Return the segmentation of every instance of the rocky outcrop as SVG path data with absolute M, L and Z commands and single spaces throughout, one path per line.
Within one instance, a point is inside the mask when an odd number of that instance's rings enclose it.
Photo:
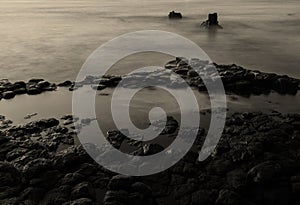
M 218 205 L 231 204 L 272 205 L 276 204 L 280 205 L 299 204 L 300 170 L 299 152 L 300 142 L 300 114 L 281 114 L 277 112 L 266 114 L 259 112 L 245 113 L 235 113 L 229 116 L 221 139 L 212 155 L 204 161 L 198 161 L 198 153 L 194 151 L 189 151 L 186 156 L 172 167 L 158 174 L 142 177 L 134 177 L 117 175 L 106 170 L 92 160 L 81 146 L 74 144 L 74 133 L 72 128 L 63 125 L 63 120 L 76 119 L 75 117 L 68 115 L 62 117 L 62 121 L 55 119 L 48 119 L 31 122 L 24 125 L 3 127 L 0 133 L 0 204 L 7 204 L 108 204 L 191 204 L 214 204 Z M 142 146 L 141 152 L 135 153 L 141 155 L 148 155 L 162 151 L 161 146 L 150 143 L 146 146 Z M 120 135 L 120 131 L 110 131 L 108 138 L 112 141 L 119 139 L 118 144 L 128 142 L 126 136 Z M 201 144 L 206 132 L 201 132 L 194 145 L 196 149 Z M 174 119 L 169 116 L 167 125 L 174 128 L 179 126 Z M 169 130 L 165 136 L 172 135 Z M 136 149 L 139 150 L 140 146 L 136 143 Z M 155 126 L 160 126 L 159 121 Z M 0 117 L 4 121 L 6 117 Z
M 10 82 L 6 79 L 4 79 L 0 81 L 0 94 L 1 98 L 7 99 L 11 99 L 15 97 L 15 95 L 19 95 L 23 94 L 34 95 L 39 94 L 46 91 L 51 91 L 56 90 L 56 85 L 53 83 L 49 83 L 49 82 L 42 79 L 32 79 L 30 80 L 26 83 L 22 81 L 20 81 L 13 83 Z
M 172 11 L 171 11 L 168 16 L 170 20 L 171 19 L 182 19 L 182 14 L 178 12 Z
M 209 14 L 208 15 L 208 19 L 201 24 L 202 27 L 209 28 L 220 28 L 222 29 L 223 27 L 219 25 L 218 16 L 218 14 L 216 13 L 211 13 Z
M 242 67 L 234 64 L 230 65 L 225 65 L 211 64 L 205 61 L 202 61 L 198 59 L 193 59 L 189 60 L 184 58 L 175 58 L 177 59 L 169 62 L 165 65 L 165 69 L 169 69 L 178 74 L 185 79 L 187 83 L 191 86 L 198 87 L 199 91 L 206 91 L 206 86 L 205 86 L 201 77 L 204 77 L 213 82 L 213 81 L 216 76 L 216 70 L 221 78 L 222 82 L 223 82 L 226 93 L 232 93 L 240 95 L 254 95 L 267 94 L 271 92 L 271 91 L 275 91 L 281 94 L 289 94 L 294 95 L 299 91 L 300 80 L 292 78 L 288 76 L 284 75 L 279 75 L 272 73 L 265 73 L 260 71 L 254 70 L 249 70 Z M 195 70 L 195 69 L 200 73 L 201 78 Z
M 184 87 L 187 85 L 180 79 L 174 78 L 171 71 L 172 71 L 181 76 L 189 86 L 197 87 L 200 92 L 206 92 L 206 88 L 201 77 L 199 76 L 198 72 L 213 82 L 216 77 L 216 73 L 212 70 L 217 70 L 225 88 L 226 93 L 232 93 L 240 95 L 253 95 L 267 94 L 273 91 L 275 91 L 281 94 L 288 94 L 295 95 L 299 89 L 300 80 L 284 75 L 278 75 L 274 73 L 266 73 L 255 70 L 250 70 L 234 64 L 230 65 L 222 65 L 214 64 L 196 59 L 187 59 L 183 57 L 177 57 L 176 59 L 169 62 L 165 65 L 165 70 L 158 70 L 154 72 L 142 72 L 129 75 L 119 76 L 114 75 L 94 76 L 86 76 L 85 79 L 80 82 L 72 82 L 68 80 L 58 84 L 48 82 L 43 79 L 30 79 L 27 83 L 20 81 L 13 83 L 10 82 L 6 79 L 0 81 L 0 99 L 11 99 L 18 95 L 25 94 L 32 95 L 36 95 L 43 92 L 56 90 L 57 86 L 62 87 L 67 87 L 71 92 L 84 86 L 89 86 L 94 90 L 100 91 L 110 87 L 116 87 L 122 79 L 122 86 L 128 88 L 136 88 L 148 84 L 163 85 L 175 89 Z

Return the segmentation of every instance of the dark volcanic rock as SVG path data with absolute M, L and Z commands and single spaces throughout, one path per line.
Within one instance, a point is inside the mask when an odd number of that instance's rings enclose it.
M 178 12 L 172 11 L 171 11 L 168 16 L 170 20 L 171 19 L 181 19 L 182 18 L 182 14 Z
M 115 175 L 117 176 L 112 177 L 108 185 L 108 188 L 111 190 L 120 190 L 125 189 L 125 190 L 129 189 L 131 185 L 134 181 L 134 179 L 132 177 L 120 175 Z
M 191 86 L 198 87 L 199 91 L 206 91 L 206 88 L 202 80 L 199 75 L 200 72 L 201 77 L 205 77 L 208 82 L 212 81 L 213 83 L 217 71 L 224 85 L 226 93 L 234 93 L 240 95 L 247 95 L 253 94 L 257 95 L 270 93 L 273 90 L 281 94 L 289 94 L 294 95 L 298 92 L 299 88 L 299 80 L 289 77 L 285 75 L 281 76 L 275 74 L 269 73 L 265 73 L 258 71 L 254 71 L 248 70 L 234 64 L 230 65 L 225 65 L 211 64 L 208 62 L 202 61 L 198 59 L 193 59 L 189 60 L 184 58 L 175 58 L 177 59 L 169 62 L 165 66 L 166 69 L 170 69 L 185 79 L 187 83 Z M 180 71 L 185 70 L 186 72 Z
M 69 87 L 74 83 L 68 80 L 67 80 L 63 82 L 58 84 L 59 87 Z
M 95 190 L 92 186 L 91 183 L 87 182 L 83 182 L 79 184 L 78 184 L 72 189 L 71 196 L 72 199 L 85 198 L 95 198 Z
M 116 175 L 108 171 L 93 161 L 81 146 L 69 145 L 60 151 L 51 148 L 50 144 L 55 142 L 62 143 L 71 135 L 69 129 L 58 124 L 58 120 L 54 119 L 41 120 L 28 123 L 24 125 L 8 127 L 0 132 L 0 204 L 7 204 L 134 204 L 143 204 L 147 205 L 162 204 L 217 204 L 221 205 L 228 204 L 271 205 L 271 204 L 288 205 L 299 204 L 300 176 L 300 163 L 299 158 L 300 136 L 299 127 L 300 119 L 299 114 L 284 114 L 276 113 L 264 114 L 260 112 L 235 113 L 229 116 L 221 140 L 212 156 L 203 161 L 197 161 L 198 155 L 196 151 L 201 143 L 201 139 L 196 140 L 194 150 L 188 152 L 184 158 L 168 169 L 163 172 L 149 176 L 135 177 Z M 148 155 L 159 151 L 164 148 L 151 143 Z M 127 138 L 116 131 L 108 133 L 112 141 L 117 140 L 116 136 Z M 205 138 L 205 132 L 200 132 L 198 138 Z M 73 119 L 73 116 L 63 116 L 63 119 Z M 95 145 L 89 145 L 91 149 L 98 149 Z M 106 157 L 111 157 L 111 151 Z M 4 116 L 0 119 L 5 120 Z
M 7 91 L 2 93 L 2 97 L 5 99 L 11 99 L 15 97 L 15 93 L 12 91 Z
M 42 93 L 42 90 L 36 87 L 28 87 L 27 90 L 27 94 L 30 95 L 36 95 Z

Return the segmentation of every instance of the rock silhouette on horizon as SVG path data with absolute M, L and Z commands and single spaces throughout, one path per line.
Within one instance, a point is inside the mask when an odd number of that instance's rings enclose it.
M 179 12 L 171 11 L 168 16 L 170 20 L 171 19 L 182 19 L 182 14 Z
M 208 19 L 206 21 L 202 22 L 201 26 L 207 28 L 220 28 L 222 29 L 223 27 L 219 25 L 218 18 L 218 14 L 216 13 L 212 13 L 208 14 Z

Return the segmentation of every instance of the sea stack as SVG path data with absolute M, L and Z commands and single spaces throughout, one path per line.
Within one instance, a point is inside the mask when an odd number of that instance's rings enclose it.
M 179 12 L 171 11 L 168 16 L 170 20 L 171 19 L 182 19 L 182 14 Z
M 208 15 L 208 19 L 201 24 L 201 26 L 208 28 L 212 28 L 210 27 L 217 28 L 221 28 L 223 27 L 219 25 L 218 18 L 218 14 L 216 13 L 211 13 L 209 14 Z

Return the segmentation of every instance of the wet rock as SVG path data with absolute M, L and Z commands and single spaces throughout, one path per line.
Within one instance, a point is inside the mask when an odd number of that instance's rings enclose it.
M 0 165 L 0 203 L 23 204 L 70 204 L 80 199 L 85 198 L 93 204 L 138 204 L 160 204 L 164 202 L 168 204 L 225 204 L 297 204 L 299 200 L 299 153 L 300 137 L 297 123 L 300 119 L 299 114 L 291 114 L 285 115 L 275 112 L 268 114 L 257 112 L 231 114 L 217 149 L 217 153 L 203 161 L 197 162 L 198 152 L 190 151 L 182 159 L 169 169 L 161 173 L 145 177 L 132 177 L 116 175 L 100 167 L 91 159 L 82 146 L 69 146 L 61 151 L 53 150 L 47 145 L 51 142 L 60 142 L 72 136 L 67 127 L 58 125 L 58 120 L 49 119 L 35 121 L 19 126 L 10 127 L 0 131 L 0 157 L 2 161 Z M 112 141 L 121 132 L 112 130 L 109 134 Z M 95 145 L 89 145 L 91 150 L 99 150 Z M 148 164 L 142 167 L 149 170 L 153 165 Z M 112 158 L 113 152 L 108 152 L 106 157 Z M 73 116 L 65 116 L 64 119 L 71 119 Z M 5 117 L 0 116 L 1 121 L 6 121 Z M 199 138 L 205 137 L 205 133 L 201 133 Z M 154 146 L 150 153 L 155 153 Z M 100 189 L 101 194 L 97 195 Z
M 83 182 L 78 184 L 72 189 L 71 196 L 72 199 L 85 198 L 95 198 L 95 190 L 89 182 Z
M 30 119 L 32 117 L 37 115 L 37 113 L 31 113 L 33 114 L 28 114 L 23 118 L 26 119 Z
M 67 185 L 65 185 L 51 190 L 47 192 L 43 198 L 40 202 L 40 204 L 45 205 L 62 204 L 66 202 L 67 202 L 71 192 L 71 187 Z
M 64 185 L 69 185 L 73 186 L 83 181 L 84 180 L 84 176 L 80 174 L 75 172 L 76 173 L 69 173 L 64 176 L 61 180 L 61 184 Z
M 8 163 L 4 162 L 0 162 L 0 179 L 1 183 L 0 186 L 4 187 L 5 186 L 14 186 L 19 185 L 19 184 L 21 180 L 21 173 L 15 167 Z
M 42 89 L 43 89 L 50 86 L 51 84 L 47 81 L 41 81 L 37 83 L 37 86 Z
M 278 163 L 270 161 L 266 161 L 255 166 L 248 172 L 248 179 L 256 183 L 266 183 L 271 182 L 275 177 L 276 179 L 277 174 L 281 171 L 281 167 Z
M 93 205 L 94 203 L 91 199 L 87 198 L 79 198 L 81 199 L 76 199 L 76 200 L 64 203 L 63 205 Z
M 32 178 L 39 175 L 41 173 L 50 169 L 53 169 L 53 163 L 48 159 L 43 158 L 39 158 L 31 161 L 27 164 L 24 166 L 23 171 L 24 175 L 29 178 Z
M 18 95 L 25 94 L 27 92 L 26 89 L 27 88 L 17 88 L 19 89 L 15 89 L 14 92 L 17 96 Z
M 215 203 L 217 205 L 234 205 L 247 204 L 246 202 L 242 200 L 242 199 L 238 194 L 233 191 L 227 190 L 224 189 L 219 192 L 219 195 Z
M 30 185 L 36 187 L 43 188 L 47 190 L 54 187 L 58 183 L 62 176 L 62 174 L 57 170 L 50 170 L 43 172 L 38 174 L 40 175 L 36 175 L 33 179 L 32 178 L 29 182 Z
M 234 64 L 230 65 L 222 65 L 205 63 L 201 61 L 196 59 L 186 60 L 177 59 L 171 61 L 167 63 L 165 68 L 177 73 L 183 78 L 187 81 L 190 86 L 198 87 L 200 91 L 206 91 L 206 87 L 203 82 L 199 77 L 199 72 L 202 76 L 209 76 L 205 79 L 214 79 L 216 74 L 214 70 L 217 70 L 223 82 L 225 90 L 227 94 L 233 93 L 241 95 L 248 96 L 252 94 L 256 95 L 267 94 L 274 90 L 279 93 L 284 94 L 288 94 L 295 95 L 299 88 L 299 80 L 291 78 L 287 76 L 281 76 L 271 73 L 263 73 L 259 71 L 254 71 L 248 70 Z M 212 27 L 207 20 L 204 26 L 207 27 Z M 191 66 L 194 70 L 190 70 Z
M 121 190 L 117 191 L 107 191 L 105 195 L 104 200 L 105 204 L 110 204 L 127 203 L 128 201 L 128 192 L 126 191 Z
M 26 88 L 26 83 L 22 81 L 18 81 L 12 84 L 14 85 L 12 86 L 14 90 L 24 88 Z
M 28 87 L 27 90 L 27 94 L 30 95 L 36 95 L 42 93 L 42 90 L 36 87 Z
M 207 167 L 207 171 L 210 173 L 213 173 L 218 175 L 222 175 L 226 173 L 232 169 L 233 169 L 232 162 L 223 158 L 219 158 L 211 161 Z
M 102 90 L 106 88 L 106 85 L 98 84 L 100 85 L 94 85 L 93 84 L 92 89 L 97 90 Z
M 1 186 L 0 189 L 0 200 L 7 199 L 5 198 L 10 198 L 18 195 L 20 191 L 20 188 L 7 186 Z
M 164 148 L 158 144 L 145 144 L 143 147 L 143 155 L 148 156 L 146 155 L 151 155 L 156 154 L 164 150 Z
M 151 188 L 147 185 L 141 182 L 136 182 L 132 184 L 131 187 L 131 192 L 136 192 L 140 193 L 145 196 L 148 197 L 152 196 L 152 192 Z
M 191 205 L 209 205 L 214 204 L 214 203 L 216 199 L 216 194 L 212 191 L 204 190 L 200 190 L 193 193 L 191 199 Z
M 70 87 L 73 83 L 71 81 L 67 80 L 61 83 L 57 84 L 57 86 L 62 87 Z
M 227 174 L 227 181 L 230 186 L 235 189 L 240 189 L 245 187 L 247 183 L 247 174 L 242 170 L 237 169 L 232 171 Z
M 27 199 L 38 202 L 39 201 L 42 199 L 46 191 L 46 190 L 42 188 L 29 187 L 25 189 L 21 194 L 23 200 L 29 200 Z
M 211 27 L 215 28 L 213 27 L 218 28 L 223 28 L 219 25 L 218 18 L 218 14 L 216 13 L 212 13 L 208 14 L 208 20 L 205 21 L 200 25 L 207 28 L 213 28 Z
M 44 81 L 44 79 L 38 78 L 34 78 L 32 79 L 31 79 L 27 82 L 30 84 L 36 84 L 42 81 Z
M 182 18 L 182 14 L 178 12 L 172 11 L 171 11 L 168 16 L 170 20 L 171 19 L 181 19 Z
M 117 175 L 113 177 L 112 177 L 108 185 L 109 190 L 128 190 L 131 186 L 131 185 L 134 181 L 135 180 L 131 177 L 129 176 Z
M 15 97 L 15 93 L 12 91 L 7 91 L 2 93 L 2 97 L 5 99 L 11 99 Z
M 197 179 L 195 179 L 191 178 L 193 179 L 188 179 L 187 183 L 180 186 L 176 187 L 175 192 L 175 198 L 179 198 L 185 195 L 190 194 L 197 190 L 197 186 L 198 182 Z

